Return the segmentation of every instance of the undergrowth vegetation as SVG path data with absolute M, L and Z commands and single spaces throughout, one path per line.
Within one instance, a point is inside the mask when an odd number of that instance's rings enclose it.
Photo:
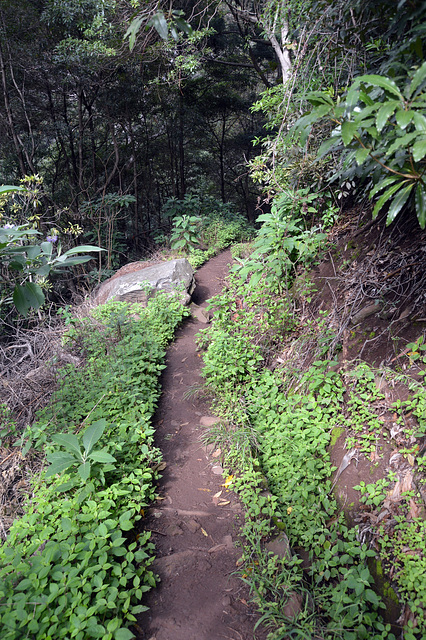
M 109 303 L 93 311 L 92 316 L 78 320 L 67 316 L 69 327 L 64 340 L 73 351 L 85 359 L 85 365 L 77 368 L 69 366 L 59 371 L 59 387 L 50 405 L 39 414 L 37 422 L 23 435 L 27 442 L 24 450 L 38 451 L 52 463 L 46 474 L 45 468 L 33 478 L 33 492 L 24 516 L 13 523 L 6 541 L 0 549 L 0 617 L 1 637 L 9 640 L 32 636 L 40 640 L 102 638 L 106 640 L 127 640 L 135 636 L 128 627 L 136 620 L 135 615 L 146 608 L 140 603 L 143 593 L 156 584 L 150 567 L 153 557 L 153 545 L 147 532 L 138 524 L 155 495 L 154 482 L 161 467 L 161 452 L 154 446 L 151 420 L 159 394 L 158 376 L 164 367 L 165 346 L 171 339 L 177 325 L 187 313 L 179 301 L 162 293 L 149 301 L 147 308 L 123 303 Z
M 173 226 L 170 241 L 171 250 L 185 254 L 194 269 L 198 268 L 206 261 L 233 243 L 246 242 L 253 234 L 253 229 L 241 214 L 236 213 L 231 203 L 223 203 L 210 196 L 189 193 L 182 199 L 172 198 L 167 201 L 163 209 L 163 214 L 172 218 Z
M 215 312 L 213 325 L 199 335 L 199 346 L 204 352 L 204 377 L 215 398 L 215 409 L 223 422 L 209 431 L 207 437 L 227 452 L 224 464 L 234 476 L 233 484 L 246 508 L 245 535 L 242 576 L 249 584 L 261 613 L 261 620 L 270 630 L 269 640 L 288 638 L 317 638 L 355 640 L 361 638 L 394 640 L 395 634 L 385 617 L 387 606 L 381 597 L 399 600 L 406 615 L 400 622 L 406 640 L 425 637 L 426 629 L 424 606 L 424 527 L 420 507 L 422 501 L 414 477 L 422 477 L 423 459 L 420 454 L 426 416 L 423 385 L 414 385 L 405 404 L 398 403 L 384 411 L 385 396 L 377 383 L 375 372 L 365 364 L 350 370 L 340 369 L 333 346 L 335 337 L 324 316 L 301 318 L 296 301 L 289 294 L 299 258 L 296 251 L 290 268 L 276 274 L 266 266 L 279 258 L 285 244 L 273 245 L 273 232 L 268 233 L 268 248 L 264 245 L 261 231 L 254 243 L 258 255 L 250 257 L 232 273 L 225 291 L 210 302 Z M 398 455 L 406 457 L 412 467 L 403 487 L 395 475 L 356 488 L 365 507 L 356 527 L 349 526 L 344 512 L 349 506 L 334 495 L 333 471 L 330 450 L 341 433 L 345 433 L 349 459 L 356 455 L 374 464 L 382 457 L 386 443 L 397 447 Z M 284 559 L 266 552 L 265 543 L 276 537 L 289 541 Z M 375 584 L 379 566 L 388 574 L 393 564 L 391 583 Z M 405 426 L 395 445 L 393 423 L 395 411 Z M 407 429 L 407 415 L 414 416 L 417 428 Z M 417 552 L 406 553 L 412 539 Z M 312 296 L 309 285 L 300 295 Z M 261 263 L 258 259 L 260 246 L 264 249 Z M 388 372 L 389 380 L 395 379 L 395 372 Z

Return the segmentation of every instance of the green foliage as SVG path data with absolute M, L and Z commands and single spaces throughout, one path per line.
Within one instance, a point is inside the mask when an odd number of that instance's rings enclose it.
M 50 273 L 60 273 L 64 269 L 89 261 L 93 257 L 86 255 L 76 255 L 104 251 L 98 247 L 86 245 L 75 247 L 62 253 L 61 243 L 56 236 L 47 236 L 45 240 L 35 244 L 28 244 L 30 238 L 34 241 L 41 233 L 28 225 L 17 225 L 7 223 L 0 227 L 0 263 L 7 268 L 9 286 L 13 289 L 12 301 L 16 308 L 23 316 L 27 316 L 30 309 L 39 309 L 46 299 L 39 282 L 48 277 Z M 27 189 L 21 186 L 2 186 L 0 190 L 0 195 L 18 192 L 28 193 Z M 0 302 L 9 302 L 8 297 Z M 55 243 L 57 243 L 56 252 L 54 249 Z
M 62 269 L 89 261 L 93 257 L 85 255 L 81 256 L 76 254 L 104 251 L 98 247 L 88 245 L 72 248 L 62 254 L 60 241 L 55 252 L 54 245 L 57 239 L 48 236 L 46 240 L 36 244 L 27 244 L 29 237 L 43 235 L 34 229 L 29 229 L 25 226 L 17 227 L 8 224 L 0 228 L 0 260 L 8 269 L 10 274 L 16 273 L 16 277 L 10 278 L 16 281 L 13 290 L 13 302 L 16 308 L 23 316 L 27 316 L 30 309 L 38 309 L 46 300 L 42 289 L 36 280 L 48 277 L 50 273 L 60 273 Z
M 231 204 L 222 202 L 213 197 L 200 195 L 196 193 L 187 193 L 183 199 L 169 198 L 162 209 L 162 215 L 173 218 L 173 227 L 170 241 L 171 249 L 183 252 L 186 256 L 195 270 L 208 259 L 235 242 L 245 241 L 251 236 L 252 230 L 243 216 L 235 213 Z
M 149 532 L 136 532 L 145 509 L 154 500 L 154 486 L 160 455 L 153 442 L 154 429 L 150 423 L 159 394 L 158 377 L 163 368 L 164 348 L 173 335 L 176 326 L 187 312 L 180 302 L 160 293 L 148 302 L 147 308 L 123 303 L 110 303 L 93 311 L 95 318 L 70 321 L 67 340 L 86 360 L 86 366 L 78 369 L 70 367 L 61 371 L 61 384 L 51 403 L 38 417 L 38 422 L 26 434 L 34 448 L 47 452 L 52 466 L 35 483 L 32 497 L 24 516 L 13 523 L 8 538 L 0 549 L 0 624 L 2 639 L 13 640 L 28 635 L 39 638 L 102 638 L 106 640 L 130 640 L 134 635 L 128 628 L 145 607 L 138 604 L 144 593 L 156 584 L 151 568 L 153 549 Z M 52 452 L 50 444 L 52 440 L 64 450 Z M 77 466 L 77 473 L 63 473 L 67 469 Z M 88 460 L 93 465 L 89 476 L 87 465 Z M 81 439 L 77 433 L 85 426 Z
M 345 150 L 343 164 L 332 179 L 347 177 L 353 175 L 372 181 L 373 185 L 370 189 L 370 199 L 382 192 L 373 209 L 374 219 L 384 206 L 389 205 L 386 223 L 392 223 L 405 205 L 411 202 L 422 230 L 426 224 L 426 187 L 424 175 L 426 164 L 426 120 L 424 113 L 426 106 L 426 61 L 416 71 L 409 74 L 402 89 L 392 78 L 376 75 L 359 76 L 350 87 L 344 99 L 333 100 L 328 91 L 309 93 L 307 97 L 314 107 L 312 111 L 297 121 L 294 131 L 302 134 L 301 143 L 305 141 L 314 123 L 324 118 L 329 119 L 336 127 L 331 136 L 320 148 L 318 153 L 320 157 L 343 143 Z
M 373 588 L 373 580 L 365 561 L 376 553 L 357 541 L 355 530 L 348 528 L 332 494 L 331 476 L 333 471 L 328 451 L 333 428 L 351 422 L 357 415 L 350 409 L 346 415 L 345 402 L 346 387 L 344 377 L 332 369 L 329 361 L 315 361 L 306 373 L 292 372 L 291 367 L 271 371 L 263 367 L 270 364 L 270 351 L 274 344 L 282 345 L 292 332 L 294 321 L 292 309 L 287 299 L 275 295 L 273 287 L 266 282 L 249 289 L 234 274 L 226 291 L 212 301 L 215 313 L 213 325 L 202 333 L 199 345 L 205 349 L 203 375 L 216 396 L 216 410 L 228 428 L 215 428 L 210 437 L 231 449 L 226 461 L 233 467 L 234 479 L 233 483 L 247 512 L 244 532 L 247 542 L 243 557 L 242 576 L 251 588 L 263 622 L 271 631 L 270 638 L 293 637 L 333 637 L 351 640 L 358 638 L 394 639 L 389 627 L 379 615 L 384 606 Z M 304 549 L 310 556 L 311 566 L 302 571 L 300 559 L 296 556 L 281 560 L 265 553 L 263 542 L 283 531 L 287 534 L 291 546 Z M 300 598 L 301 609 L 296 618 L 284 614 L 286 604 L 296 595 Z M 364 370 L 357 375 L 360 386 L 355 392 L 363 393 L 368 375 Z
M 181 216 L 177 216 L 174 220 L 174 225 L 171 237 L 170 238 L 171 248 L 174 250 L 180 250 L 188 252 L 194 247 L 200 244 L 199 233 L 199 228 L 201 221 L 200 217 L 183 215 Z
M 325 237 L 318 227 L 313 226 L 309 228 L 305 219 L 316 213 L 316 209 L 311 204 L 318 199 L 318 194 L 311 194 L 306 190 L 300 190 L 294 193 L 287 190 L 274 200 L 270 213 L 260 215 L 257 220 L 263 223 L 253 244 L 253 252 L 249 258 L 241 262 L 240 266 L 233 269 L 244 279 L 251 275 L 249 283 L 251 287 L 256 286 L 263 278 L 268 284 L 272 284 L 280 290 L 289 286 L 294 276 L 297 265 L 301 263 L 307 265 L 316 255 L 321 242 Z
M 182 10 L 171 10 L 167 17 L 162 10 L 159 10 L 147 21 L 145 14 L 137 16 L 131 22 L 123 38 L 129 38 L 129 47 L 131 51 L 135 44 L 136 38 L 143 24 L 147 28 L 153 27 L 163 41 L 169 39 L 169 28 L 171 37 L 176 41 L 179 39 L 179 31 L 188 35 L 192 34 L 192 28 L 187 21 L 183 19 L 184 13 Z
M 93 447 L 101 437 L 107 425 L 106 419 L 100 419 L 89 426 L 85 431 L 83 437 L 83 451 L 76 435 L 68 433 L 57 434 L 52 437 L 54 443 L 64 448 L 67 452 L 57 451 L 47 454 L 46 458 L 50 465 L 45 474 L 45 479 L 69 469 L 70 467 L 78 465 L 77 471 L 80 477 L 83 481 L 87 481 L 91 475 L 93 462 L 108 465 L 105 471 L 112 471 L 115 467 L 110 464 L 116 462 L 116 459 L 104 449 L 101 449 L 93 451 Z

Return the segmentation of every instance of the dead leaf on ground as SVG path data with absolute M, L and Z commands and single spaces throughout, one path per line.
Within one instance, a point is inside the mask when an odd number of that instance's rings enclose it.
M 420 508 L 415 501 L 411 498 L 410 497 L 409 505 L 410 503 L 410 508 L 409 515 L 411 519 L 419 518 L 421 513 L 421 509 Z
M 226 488 L 230 486 L 232 482 L 234 477 L 233 475 L 229 475 L 226 479 L 224 484 L 221 486 L 224 486 Z
M 204 536 L 207 537 L 208 537 L 208 534 L 205 529 L 201 527 L 201 531 Z
M 218 506 L 225 506 L 230 504 L 230 501 L 220 501 L 219 503 L 218 501 Z
M 215 458 L 219 457 L 221 454 L 222 453 L 220 448 L 217 449 L 217 450 L 212 453 L 212 457 Z
M 198 488 L 199 491 L 211 492 L 211 490 L 207 488 Z

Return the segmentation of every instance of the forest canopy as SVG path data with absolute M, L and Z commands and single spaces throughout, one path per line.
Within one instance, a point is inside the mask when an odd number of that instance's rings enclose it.
M 0 7 L 1 138 L 0 183 L 22 184 L 37 192 L 30 211 L 16 201 L 4 211 L 4 222 L 27 223 L 47 233 L 53 229 L 62 235 L 67 248 L 79 242 L 107 247 L 102 266 L 117 268 L 129 256 L 138 256 L 170 233 L 170 202 L 183 200 L 187 193 L 231 203 L 250 220 L 255 220 L 258 205 L 288 189 L 311 189 L 338 205 L 355 193 L 381 195 L 383 206 L 398 198 L 391 219 L 407 204 L 416 209 L 421 226 L 425 226 L 425 74 L 424 59 L 425 3 L 417 1 L 291 0 L 281 1 L 176 2 L 171 5 L 135 0 L 5 0 Z M 389 85 L 361 79 L 373 75 L 393 82 Z

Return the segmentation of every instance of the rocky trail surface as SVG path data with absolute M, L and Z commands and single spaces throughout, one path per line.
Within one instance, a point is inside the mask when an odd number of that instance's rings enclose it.
M 237 497 L 224 486 L 225 480 L 217 452 L 203 446 L 201 439 L 202 433 L 214 420 L 208 405 L 199 395 L 189 393 L 203 381 L 200 375 L 202 361 L 197 351 L 195 337 L 199 330 L 205 326 L 195 317 L 188 320 L 181 328 L 168 352 L 162 382 L 163 393 L 156 416 L 156 444 L 163 451 L 165 466 L 159 488 L 161 498 L 151 510 L 145 525 L 151 531 L 157 554 L 154 570 L 162 579 L 158 587 L 150 592 L 144 602 L 150 609 L 138 618 L 138 640 L 252 640 L 257 619 L 246 586 L 235 573 L 241 550 L 238 546 L 238 530 L 243 521 L 243 513 Z M 196 274 L 197 284 L 192 300 L 202 308 L 196 311 L 200 318 L 211 297 L 220 293 L 231 257 L 229 251 L 225 251 L 202 267 Z M 256 629 L 256 638 L 261 640 L 266 636 L 262 630 Z

